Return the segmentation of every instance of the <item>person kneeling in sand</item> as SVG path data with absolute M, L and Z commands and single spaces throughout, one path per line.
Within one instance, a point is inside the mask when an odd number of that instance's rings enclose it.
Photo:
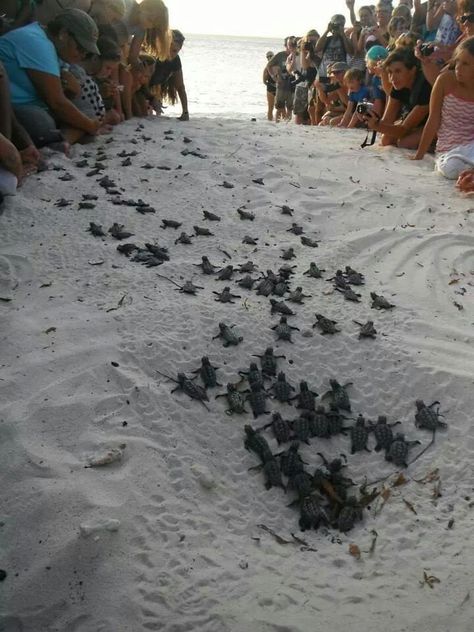
M 406 48 L 404 49 L 397 49 L 390 54 L 382 65 L 388 71 L 388 77 L 393 87 L 388 100 L 384 115 L 381 119 L 372 111 L 362 117 L 367 124 L 368 128 L 382 133 L 381 145 L 393 145 L 407 149 L 417 149 L 422 135 L 423 127 L 429 112 L 429 102 L 431 91 L 431 87 L 421 71 L 413 50 Z
M 474 167 L 474 36 L 460 43 L 455 52 L 454 57 L 455 66 L 454 70 L 443 73 L 438 77 L 434 85 L 430 102 L 429 118 L 425 127 L 418 150 L 413 159 L 418 160 L 422 159 L 436 136 L 438 137 L 436 149 L 438 153 L 436 164 L 437 170 L 448 179 L 457 179 L 466 168 Z

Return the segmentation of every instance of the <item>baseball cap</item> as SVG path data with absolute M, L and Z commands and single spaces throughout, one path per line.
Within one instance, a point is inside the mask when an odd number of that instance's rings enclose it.
M 345 62 L 334 62 L 328 69 L 328 73 L 330 74 L 338 72 L 344 72 L 348 70 L 349 69 L 349 65 Z
M 376 45 L 371 47 L 368 51 L 365 58 L 369 61 L 379 61 L 385 59 L 388 55 L 388 51 L 384 46 Z
M 97 46 L 97 41 L 99 33 L 96 24 L 90 16 L 81 10 L 72 8 L 64 11 L 57 15 L 54 22 L 68 30 L 80 46 L 89 53 L 100 55 L 100 52 Z

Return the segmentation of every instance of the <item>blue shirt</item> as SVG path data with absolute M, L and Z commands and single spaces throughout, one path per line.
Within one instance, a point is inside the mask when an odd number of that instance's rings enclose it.
M 365 86 L 363 86 L 356 92 L 349 92 L 349 93 L 348 97 L 350 102 L 358 103 L 368 99 L 370 95 L 369 89 Z
M 10 82 L 11 100 L 14 105 L 34 105 L 47 108 L 46 104 L 42 101 L 26 71 L 31 70 L 40 71 L 58 77 L 60 76 L 59 60 L 54 46 L 42 27 L 36 22 L 21 28 L 15 29 L 0 38 L 0 60 L 4 65 Z
M 385 100 L 385 93 L 382 88 L 381 78 L 377 76 L 373 76 L 371 81 L 370 92 L 370 96 L 372 100 Z

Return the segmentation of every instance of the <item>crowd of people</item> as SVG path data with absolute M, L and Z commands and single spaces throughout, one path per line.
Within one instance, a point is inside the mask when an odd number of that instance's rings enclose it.
M 96 135 L 107 133 L 123 121 L 136 116 L 161 115 L 165 102 L 175 103 L 179 97 L 182 108 L 181 121 L 189 120 L 187 96 L 179 54 L 186 38 L 181 32 L 170 28 L 168 10 L 163 0 L 73 0 L 4 0 L 0 20 L 0 195 L 12 194 L 26 175 L 37 170 L 41 164 L 43 147 L 67 153 L 73 143 L 91 141 Z
M 268 120 L 294 120 L 296 124 L 323 125 L 348 128 L 363 127 L 369 130 L 364 146 L 373 144 L 379 132 L 381 145 L 391 145 L 415 151 L 409 158 L 420 160 L 429 152 L 436 151 L 436 169 L 446 178 L 457 180 L 457 186 L 463 192 L 474 193 L 474 0 L 399 0 L 396 7 L 391 0 L 380 0 L 377 5 L 361 5 L 356 13 L 355 0 L 345 0 L 350 16 L 348 24 L 344 15 L 334 15 L 323 34 L 311 29 L 304 37 L 288 36 L 284 42 L 284 50 L 275 54 L 269 50 L 262 80 L 267 87 Z

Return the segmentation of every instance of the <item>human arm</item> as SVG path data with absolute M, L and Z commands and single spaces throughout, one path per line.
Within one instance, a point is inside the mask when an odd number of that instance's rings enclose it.
M 445 75 L 439 77 L 436 81 L 431 94 L 429 108 L 429 116 L 426 124 L 424 128 L 418 149 L 413 159 L 416 160 L 421 160 L 427 152 L 439 129 L 441 122 L 441 115 L 443 102 L 445 95 L 445 87 L 450 80 L 449 76 Z
M 351 23 L 354 27 L 357 21 L 354 8 L 355 4 L 355 0 L 346 0 L 346 5 L 350 12 L 350 17 Z
M 36 90 L 41 99 L 47 104 L 55 119 L 72 128 L 80 130 L 91 135 L 95 135 L 100 127 L 100 120 L 89 118 L 79 111 L 65 95 L 62 88 L 60 78 L 51 74 L 36 70 L 27 69 L 26 71 Z
M 343 29 L 342 28 L 338 34 L 340 35 L 340 36 L 342 40 L 345 51 L 347 55 L 353 55 L 354 53 L 354 47 L 352 43 L 348 38 L 345 33 Z
M 139 34 L 134 35 L 131 41 L 129 52 L 129 56 L 128 60 L 129 64 L 134 64 L 139 62 L 139 56 L 145 37 L 145 33 Z
M 405 137 L 414 129 L 420 126 L 423 121 L 426 117 L 429 111 L 429 106 L 416 105 L 402 122 L 399 124 L 388 123 L 383 120 L 386 118 L 379 120 L 375 112 L 369 112 L 364 118 L 370 130 L 374 130 L 395 139 L 400 139 Z
M 189 121 L 188 103 L 187 94 L 185 86 L 183 74 L 182 70 L 178 70 L 173 77 L 173 82 L 179 97 L 181 104 L 182 110 L 182 114 L 179 118 L 179 120 L 184 121 Z
M 323 34 L 318 41 L 316 45 L 315 52 L 317 53 L 323 53 L 326 46 L 330 31 L 331 27 L 329 24 L 327 29 Z
M 0 135 L 0 166 L 14 174 L 19 181 L 23 173 L 21 155 L 11 141 L 1 134 Z
M 338 125 L 338 127 L 344 127 L 344 128 L 348 127 L 352 119 L 354 112 L 354 108 L 355 104 L 353 101 L 349 100 L 348 101 L 344 115 L 342 119 Z
M 442 18 L 444 11 L 442 4 L 437 0 L 428 0 L 428 5 L 426 19 L 426 27 L 428 31 L 432 31 L 438 28 Z

